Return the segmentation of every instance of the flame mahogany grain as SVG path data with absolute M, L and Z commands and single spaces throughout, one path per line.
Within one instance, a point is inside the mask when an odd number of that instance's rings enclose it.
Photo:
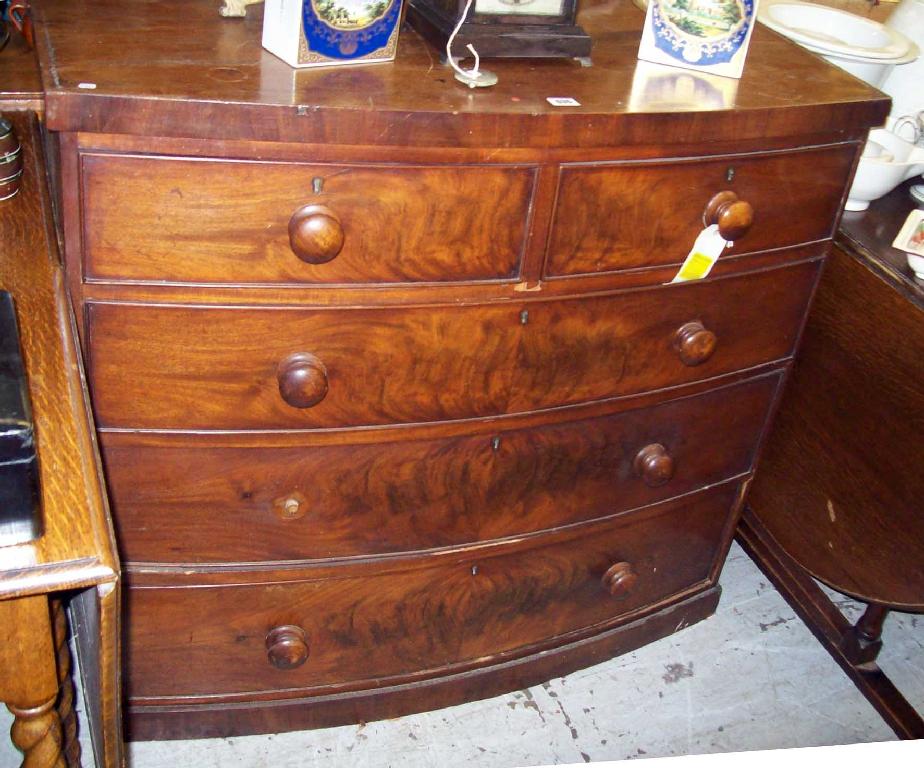
M 492 166 L 437 166 L 366 164 L 316 164 L 145 156 L 116 156 L 87 153 L 81 156 L 86 273 L 90 278 L 205 283 L 371 283 L 511 279 L 519 273 L 536 173 L 535 168 Z M 342 246 L 332 258 L 303 259 L 290 246 L 290 220 L 303 205 L 322 205 L 335 215 L 342 230 Z M 314 179 L 322 180 L 321 191 L 313 192 Z
M 562 169 L 546 274 L 556 276 L 644 267 L 681 262 L 704 224 L 704 214 L 716 193 L 730 190 L 753 207 L 753 223 L 727 253 L 741 253 L 776 248 L 830 237 L 844 185 L 852 173 L 855 147 L 845 144 L 793 152 L 639 163 L 627 162 L 565 165 Z
M 248 447 L 214 445 L 215 440 L 184 434 L 170 435 L 163 446 L 142 445 L 130 435 L 103 433 L 103 451 L 123 556 L 129 563 L 200 563 L 303 560 L 382 554 L 482 542 L 604 516 L 679 495 L 747 472 L 781 377 L 773 375 L 650 407 L 577 421 L 553 421 L 535 428 L 498 425 L 497 432 L 429 440 L 397 435 L 368 444 L 319 445 L 306 434 L 297 448 L 274 445 L 272 436 L 250 436 Z M 672 453 L 675 470 L 671 481 L 653 489 L 634 474 L 635 453 L 656 439 Z M 280 519 L 276 500 L 297 497 L 299 519 Z
M 87 306 L 90 347 L 89 375 L 97 420 L 100 426 L 171 429 L 243 429 L 347 427 L 493 416 L 596 400 L 696 381 L 790 356 L 821 264 L 815 261 L 732 278 L 564 301 L 511 302 L 506 304 L 394 309 L 309 309 L 166 307 L 94 303 Z M 327 368 L 328 390 L 324 399 L 312 408 L 293 408 L 280 395 L 277 377 L 279 363 L 294 353 L 311 353 Z M 686 366 L 673 346 L 676 330 L 691 320 L 701 320 L 718 338 L 716 352 L 699 366 Z
M 366 572 L 341 565 L 337 578 L 324 578 L 309 571 L 281 583 L 169 588 L 146 587 L 129 590 L 126 656 L 135 674 L 126 683 L 129 698 L 135 702 L 177 703 L 184 697 L 210 696 L 215 701 L 235 701 L 252 694 L 275 693 L 279 698 L 375 687 L 446 675 L 530 653 L 606 629 L 634 617 L 632 611 L 664 603 L 668 597 L 706 587 L 730 507 L 739 489 L 734 481 L 679 501 L 664 503 L 608 520 L 544 535 L 535 542 L 413 560 L 388 565 L 373 579 Z M 312 651 L 303 665 L 282 672 L 266 659 L 267 632 L 282 624 L 302 627 Z M 611 564 L 631 560 L 637 580 L 630 592 L 615 601 L 601 581 Z
M 754 32 L 744 75 L 722 106 L 708 100 L 684 110 L 652 103 L 636 59 L 643 14 L 622 0 L 585 7 L 579 21 L 594 39 L 593 67 L 562 61 L 497 61 L 498 86 L 474 93 L 456 82 L 415 32 L 403 29 L 394 64 L 295 71 L 260 48 L 262 9 L 229 23 L 202 3 L 44 0 L 36 6 L 36 39 L 46 93 L 46 125 L 56 152 L 67 283 L 77 314 L 127 572 L 128 728 L 132 737 L 225 736 L 390 717 L 499 693 L 577 669 L 670 633 L 711 613 L 719 596 L 715 585 L 781 381 L 790 364 L 850 175 L 868 128 L 885 119 L 887 98 L 760 26 Z M 700 227 L 707 202 L 726 190 L 753 205 L 753 224 L 704 282 L 667 286 Z M 280 364 L 295 355 L 313 355 L 325 372 L 326 395 L 308 407 L 293 407 L 280 396 Z M 651 488 L 631 471 L 634 456 L 658 443 L 676 465 L 668 483 Z M 283 388 L 299 406 L 321 393 L 320 377 L 283 367 Z M 303 243 L 296 210 L 324 205 L 323 241 Z M 268 660 L 266 638 L 281 635 L 278 661 L 304 663 L 282 671 Z M 688 83 L 690 72 L 650 82 L 659 95 Z M 695 323 L 712 333 L 676 346 L 677 331 Z M 614 598 L 600 579 L 620 562 L 624 568 Z M 548 95 L 571 95 L 581 107 L 553 108 Z

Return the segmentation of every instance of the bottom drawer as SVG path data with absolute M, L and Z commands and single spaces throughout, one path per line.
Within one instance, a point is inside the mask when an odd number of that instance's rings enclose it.
M 225 699 L 275 691 L 282 698 L 363 689 L 415 679 L 438 677 L 547 649 L 604 630 L 643 609 L 659 607 L 708 579 L 740 484 L 727 484 L 613 518 L 531 537 L 512 544 L 446 553 L 413 560 L 383 560 L 300 571 L 299 581 L 252 583 L 281 576 L 279 571 L 242 573 L 251 583 L 181 586 L 141 584 L 144 574 L 127 591 L 127 680 L 130 699 L 214 696 Z

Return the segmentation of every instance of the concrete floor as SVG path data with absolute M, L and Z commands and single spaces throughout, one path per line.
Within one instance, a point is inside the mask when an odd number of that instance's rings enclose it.
M 388 721 L 306 732 L 215 740 L 134 743 L 129 747 L 130 768 L 292 767 L 361 765 L 365 768 L 450 768 L 465 766 L 508 768 L 894 740 L 894 736 L 746 555 L 735 545 L 722 576 L 723 596 L 716 616 L 675 635 L 614 660 L 538 686 L 488 700 Z M 895 613 L 887 620 L 880 663 L 917 709 L 924 711 L 924 617 Z M 9 744 L 0 745 L 0 768 L 18 766 L 18 756 Z M 854 604 L 836 595 L 837 602 L 852 621 L 860 615 Z M 4 712 L 0 725 L 5 730 L 10 722 Z

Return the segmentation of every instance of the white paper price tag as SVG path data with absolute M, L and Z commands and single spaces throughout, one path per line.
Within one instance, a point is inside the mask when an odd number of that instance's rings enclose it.
M 719 233 L 717 225 L 713 224 L 707 227 L 699 233 L 690 252 L 671 283 L 701 279 L 707 276 L 723 251 L 732 245 L 731 241 L 726 241 Z

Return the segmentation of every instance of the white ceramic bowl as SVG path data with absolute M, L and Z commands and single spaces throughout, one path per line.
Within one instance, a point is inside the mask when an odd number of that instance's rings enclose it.
M 924 148 L 917 147 L 885 129 L 875 129 L 870 132 L 868 141 L 858 165 L 857 171 L 845 207 L 847 211 L 861 211 L 867 209 L 870 202 L 888 193 L 903 181 L 918 174 L 924 173 Z
M 919 58 L 920 50 L 916 43 L 911 42 L 905 54 L 897 58 L 888 60 L 841 54 L 835 54 L 813 46 L 801 44 L 807 49 L 815 53 L 874 87 L 878 87 L 888 80 L 896 70 L 902 71 L 908 67 L 898 65 L 909 65 Z
M 908 264 L 918 280 L 924 280 L 924 256 L 906 252 Z
M 790 0 L 765 0 L 758 6 L 758 20 L 775 31 L 789 38 L 874 87 L 880 87 L 898 66 L 917 60 L 920 52 L 917 44 L 898 30 L 844 11 L 810 3 L 794 2 Z
M 894 64 L 879 60 L 858 60 L 815 51 L 823 58 L 870 85 L 878 88 L 883 84 L 895 68 Z
M 812 47 L 834 55 L 859 56 L 877 59 L 896 59 L 906 54 L 911 41 L 897 30 L 889 28 L 879 23 L 845 11 L 811 3 L 769 0 L 759 6 L 758 17 L 761 22 L 778 32 L 808 47 Z

